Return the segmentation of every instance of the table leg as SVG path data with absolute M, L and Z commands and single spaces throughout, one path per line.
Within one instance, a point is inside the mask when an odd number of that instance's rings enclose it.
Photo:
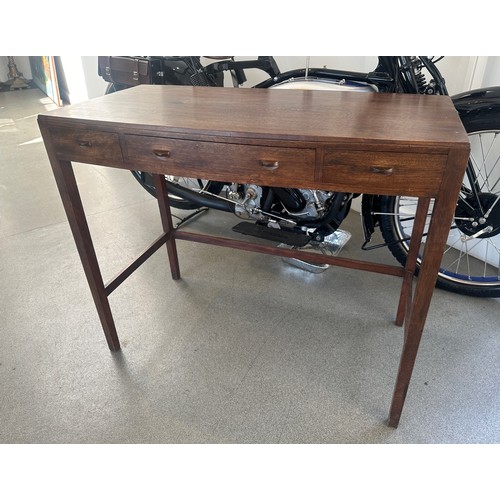
M 430 198 L 419 198 L 412 231 L 409 250 L 406 261 L 405 271 L 396 320 L 396 325 L 403 326 L 404 319 L 412 300 L 412 296 L 413 280 L 416 269 L 417 261 L 430 203 Z
M 167 235 L 167 239 L 166 243 L 172 278 L 176 280 L 180 279 L 180 269 L 179 265 L 175 239 L 169 199 L 164 175 L 152 174 L 156 191 L 162 225 L 164 231 Z
M 411 304 L 407 308 L 408 312 L 405 321 L 405 332 L 404 341 L 389 417 L 389 426 L 397 428 L 399 422 L 410 381 L 431 300 L 437 277 L 445 244 L 448 236 L 448 230 L 443 230 L 443 227 L 450 227 L 452 221 L 454 204 L 450 206 L 449 202 L 436 199 L 427 237 L 414 296 Z
M 93 298 L 105 335 L 110 351 L 120 351 L 120 345 L 110 307 L 89 229 L 78 189 L 71 162 L 67 161 L 52 160 L 51 164 L 67 217 Z

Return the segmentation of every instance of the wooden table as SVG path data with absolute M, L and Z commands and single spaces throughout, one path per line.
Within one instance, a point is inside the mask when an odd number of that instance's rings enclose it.
M 113 351 L 120 350 L 120 346 L 107 296 L 157 250 L 166 243 L 173 280 L 181 278 L 175 240 L 182 239 L 303 259 L 303 252 L 175 230 L 172 224 L 164 174 L 265 185 L 375 194 L 417 196 L 419 200 L 406 269 L 396 267 L 311 254 L 307 260 L 396 275 L 403 278 L 396 323 L 404 326 L 404 343 L 389 418 L 390 427 L 398 425 L 441 260 L 469 154 L 469 141 L 449 97 L 394 94 L 161 86 L 141 86 L 39 115 L 38 121 L 58 187 L 109 347 Z M 136 169 L 153 173 L 164 232 L 129 266 L 108 283 L 103 281 L 72 168 L 72 161 L 126 169 Z M 418 280 L 414 291 L 413 276 L 430 198 L 434 198 L 434 207 Z

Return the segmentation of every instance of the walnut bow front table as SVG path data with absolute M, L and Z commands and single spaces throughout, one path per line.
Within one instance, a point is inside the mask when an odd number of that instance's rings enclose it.
M 173 279 L 181 278 L 175 240 L 182 239 L 291 257 L 305 257 L 294 250 L 175 230 L 172 223 L 165 179 L 166 174 L 179 176 L 264 185 L 362 193 L 416 196 L 419 200 L 406 268 L 312 254 L 307 260 L 402 276 L 402 288 L 395 322 L 404 326 L 404 342 L 389 417 L 389 426 L 398 425 L 441 260 L 469 154 L 468 138 L 450 99 L 444 96 L 258 89 L 243 89 L 144 85 L 39 115 L 38 121 L 62 200 L 109 347 L 113 351 L 120 350 L 120 346 L 107 296 L 157 250 L 166 244 Z M 153 173 L 164 233 L 109 283 L 103 281 L 72 168 L 71 161 Z M 434 204 L 420 271 L 415 287 L 413 278 L 428 208 L 433 197 Z

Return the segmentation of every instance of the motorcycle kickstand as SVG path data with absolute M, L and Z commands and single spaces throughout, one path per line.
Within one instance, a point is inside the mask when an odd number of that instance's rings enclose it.
M 193 212 L 187 216 L 183 218 L 178 216 L 172 213 L 172 217 L 179 220 L 179 222 L 175 225 L 175 229 L 177 229 L 191 220 L 196 217 L 203 214 L 209 210 L 210 209 L 206 207 L 202 207 L 202 208 L 197 209 Z

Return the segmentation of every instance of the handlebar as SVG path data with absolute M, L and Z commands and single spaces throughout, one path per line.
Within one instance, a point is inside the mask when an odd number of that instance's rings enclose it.
M 273 56 L 259 56 L 257 60 L 234 61 L 233 59 L 225 60 L 212 63 L 205 68 L 206 74 L 214 74 L 226 71 L 232 71 L 237 80 L 238 85 L 242 84 L 247 80 L 244 71 L 246 69 L 258 69 L 262 70 L 268 74 L 270 78 L 276 77 L 280 72 L 277 64 Z

